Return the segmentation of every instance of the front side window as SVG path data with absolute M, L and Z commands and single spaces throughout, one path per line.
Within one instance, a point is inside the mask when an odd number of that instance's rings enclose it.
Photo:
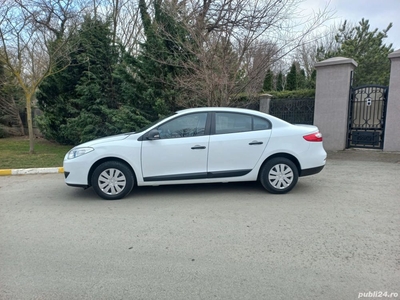
M 205 134 L 205 130 L 207 117 L 207 113 L 206 112 L 202 113 L 197 113 L 181 116 L 176 118 L 161 125 L 157 128 L 160 133 L 160 139 L 176 138 L 187 137 L 200 136 Z
M 215 113 L 215 133 L 218 134 L 235 133 L 251 131 L 264 130 L 271 129 L 271 125 L 269 121 L 265 119 L 258 117 L 244 114 L 236 113 Z

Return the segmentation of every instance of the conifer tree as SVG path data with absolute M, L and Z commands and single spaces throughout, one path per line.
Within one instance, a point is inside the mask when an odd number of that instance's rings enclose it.
M 297 74 L 297 88 L 300 89 L 306 89 L 307 87 L 307 80 L 306 76 L 305 71 L 304 69 L 300 69 L 300 70 Z
M 283 91 L 284 89 L 283 74 L 281 70 L 278 74 L 277 78 L 276 89 L 278 91 Z
M 274 77 L 272 72 L 269 68 L 265 76 L 263 84 L 263 91 L 272 91 L 273 89 L 273 77 Z
M 291 91 L 297 89 L 297 72 L 295 63 L 292 63 L 291 69 L 290 70 L 287 76 L 287 84 L 286 89 Z
M 146 119 L 137 113 L 139 109 L 131 107 L 121 95 L 123 81 L 114 75 L 115 66 L 119 61 L 119 54 L 117 50 L 112 44 L 110 27 L 109 23 L 90 17 L 85 17 L 80 29 L 72 41 L 78 45 L 77 51 L 71 54 L 72 64 L 66 69 L 45 80 L 41 86 L 38 95 L 38 102 L 44 114 L 38 121 L 41 129 L 46 138 L 66 144 L 75 144 L 103 136 L 129 131 L 133 131 L 147 123 Z
M 141 52 L 133 66 L 135 70 L 135 97 L 138 97 L 143 103 L 147 103 L 148 109 L 149 117 L 154 119 L 167 114 L 179 108 L 177 104 L 177 97 L 179 97 L 179 91 L 176 85 L 175 78 L 184 71 L 178 67 L 182 65 L 181 61 L 187 59 L 191 59 L 189 54 L 185 50 L 184 44 L 186 43 L 189 35 L 180 24 L 175 12 L 168 7 L 168 3 L 158 0 L 153 2 L 154 15 L 151 19 L 145 0 L 139 0 L 139 6 L 146 40 L 141 46 Z
M 352 58 L 359 64 L 355 71 L 353 85 L 377 84 L 387 85 L 389 84 L 390 62 L 387 56 L 393 51 L 392 44 L 388 45 L 384 44 L 384 40 L 387 36 L 388 32 L 392 26 L 392 22 L 382 31 L 378 31 L 378 29 L 370 30 L 370 25 L 368 20 L 362 19 L 357 25 L 350 29 L 349 30 L 347 21 L 344 22 L 335 38 L 340 45 L 340 48 L 336 51 L 329 52 L 325 53 L 325 58 L 329 58 L 337 56 Z

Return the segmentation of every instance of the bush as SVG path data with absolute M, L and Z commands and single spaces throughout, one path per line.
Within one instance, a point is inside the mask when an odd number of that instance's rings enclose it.
M 304 90 L 284 91 L 275 91 L 267 92 L 265 93 L 271 94 L 273 99 L 294 99 L 311 98 L 315 98 L 315 90 L 313 89 L 302 89 Z

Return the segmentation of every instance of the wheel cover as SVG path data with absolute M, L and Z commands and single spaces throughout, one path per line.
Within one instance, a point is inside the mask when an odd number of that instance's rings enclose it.
M 101 191 L 108 195 L 117 195 L 124 191 L 125 188 L 127 183 L 124 173 L 117 169 L 113 168 L 110 168 L 105 170 L 99 175 L 98 180 L 98 185 Z
M 288 188 L 292 183 L 294 179 L 294 174 L 292 168 L 285 164 L 277 164 L 271 168 L 268 174 L 268 180 L 272 187 L 281 190 Z

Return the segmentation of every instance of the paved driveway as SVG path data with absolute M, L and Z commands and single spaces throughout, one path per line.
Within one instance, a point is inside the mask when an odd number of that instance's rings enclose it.
M 136 189 L 128 198 L 112 202 L 101 200 L 91 191 L 65 187 L 62 174 L 0 177 L 0 299 L 240 299 L 356 299 L 361 296 L 380 295 L 374 292 L 392 293 L 392 299 L 400 299 L 400 155 L 358 151 L 333 154 L 321 174 L 301 179 L 295 189 L 287 195 L 272 195 L 264 192 L 258 184 L 222 184 L 194 186 L 147 187 Z

